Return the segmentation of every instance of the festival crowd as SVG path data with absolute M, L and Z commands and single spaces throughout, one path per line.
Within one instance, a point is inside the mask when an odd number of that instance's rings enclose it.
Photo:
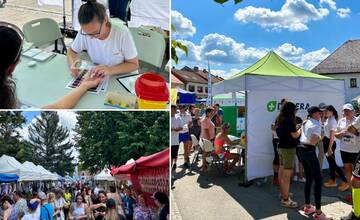
M 105 191 L 98 182 L 95 187 L 90 187 L 89 184 L 85 184 L 78 182 L 73 184 L 65 185 L 61 187 L 45 187 L 43 191 L 33 189 L 31 193 L 24 191 L 11 190 L 17 188 L 10 186 L 6 191 L 1 191 L 1 200 L 0 219 L 5 220 L 83 220 L 89 219 L 98 220 L 165 220 L 169 219 L 169 200 L 167 194 L 160 192 L 156 192 L 151 196 L 135 190 L 130 186 L 124 184 L 118 187 L 111 185 Z

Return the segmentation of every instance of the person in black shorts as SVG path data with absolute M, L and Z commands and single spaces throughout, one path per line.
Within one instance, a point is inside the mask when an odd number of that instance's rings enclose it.
M 176 114 L 177 107 L 176 105 L 172 105 L 171 108 L 171 155 L 172 175 L 171 175 L 173 180 L 176 168 L 176 163 L 178 154 L 179 146 L 179 131 L 183 130 L 182 129 L 182 124 L 183 124 L 182 120 L 180 116 Z

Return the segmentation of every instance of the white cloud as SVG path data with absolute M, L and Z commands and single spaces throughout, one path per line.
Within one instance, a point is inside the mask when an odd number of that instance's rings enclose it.
M 335 13 L 341 18 L 346 18 L 350 16 L 351 10 L 350 8 L 337 8 L 336 2 L 333 0 L 320 0 L 320 5 L 323 6 L 326 4 L 327 5 L 333 10 L 337 12 Z
M 195 66 L 207 65 L 207 55 L 212 63 L 210 64 L 217 67 L 211 71 L 225 78 L 233 73 L 241 72 L 241 68 L 247 67 L 252 64 L 272 50 L 291 63 L 307 70 L 310 70 L 330 54 L 326 48 L 321 48 L 317 50 L 309 51 L 291 44 L 292 43 L 285 43 L 277 47 L 269 48 L 263 48 L 247 47 L 244 43 L 238 42 L 231 38 L 220 34 L 211 34 L 204 36 L 199 45 L 197 45 L 190 41 L 180 41 L 189 47 L 189 55 L 187 58 L 182 52 L 178 51 L 178 57 L 179 55 L 181 65 L 185 65 L 185 63 L 190 66 Z M 232 69 L 228 71 L 220 69 L 226 64 L 237 64 L 239 69 Z
M 326 4 L 332 9 L 335 10 L 337 9 L 336 2 L 332 0 L 320 0 L 320 5 L 323 6 Z
M 184 38 L 187 37 L 192 37 L 196 32 L 196 28 L 193 26 L 192 21 L 185 17 L 179 12 L 174 10 L 172 10 L 171 13 L 171 18 L 172 26 L 173 24 L 177 32 L 172 32 L 173 36 L 180 36 Z
M 270 31 L 279 31 L 285 29 L 292 31 L 303 31 L 308 30 L 307 22 L 320 20 L 329 15 L 329 10 L 325 8 L 317 8 L 312 4 L 309 3 L 305 0 L 286 0 L 285 4 L 281 8 L 279 11 L 274 11 L 268 8 L 257 8 L 252 6 L 248 6 L 242 9 L 237 10 L 234 16 L 236 20 L 242 23 L 253 23 L 257 24 L 266 29 Z
M 337 15 L 341 18 L 346 18 L 350 16 L 351 10 L 348 8 L 341 8 L 337 9 Z

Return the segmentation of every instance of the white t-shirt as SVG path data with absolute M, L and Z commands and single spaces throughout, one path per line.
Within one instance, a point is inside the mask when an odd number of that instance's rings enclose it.
M 175 128 L 183 127 L 183 122 L 179 115 L 177 114 L 173 117 L 171 117 L 171 127 L 172 129 Z M 171 145 L 179 145 L 179 132 L 177 131 L 171 131 Z
M 181 118 L 183 121 L 184 125 L 182 126 L 183 128 L 182 132 L 181 130 L 180 133 L 184 133 L 189 132 L 189 130 L 188 126 L 189 122 L 192 122 L 192 118 L 190 114 L 187 112 L 183 113 L 185 114 L 180 113 L 178 114 Z
M 311 118 L 306 121 L 306 123 L 302 126 L 301 130 L 302 129 L 301 133 L 300 142 L 306 144 L 310 144 L 312 145 L 310 141 L 312 135 L 316 135 L 320 137 L 321 135 L 321 123 L 318 121 L 312 118 Z
M 337 122 L 334 116 L 333 116 L 329 118 L 325 121 L 324 126 L 324 136 L 327 136 L 325 137 L 330 138 L 330 132 L 332 131 L 336 131 L 337 129 Z
M 347 131 L 344 137 L 340 139 L 340 150 L 345 152 L 354 153 L 358 153 L 359 151 L 358 142 L 358 138 L 354 135 Z M 340 119 L 338 123 L 337 131 L 340 131 L 338 132 L 345 130 L 352 124 L 354 125 L 354 127 L 358 126 L 358 123 L 354 124 L 356 122 L 356 118 L 354 116 L 351 120 L 347 120 L 344 116 L 344 118 Z
M 23 216 L 22 220 L 39 220 L 40 218 L 40 206 L 38 206 L 38 207 L 34 213 L 30 213 Z
M 137 57 L 137 52 L 134 41 L 131 34 L 129 30 L 126 26 L 121 27 L 116 25 L 111 25 L 111 29 L 109 35 L 106 39 L 102 40 L 78 33 L 73 43 L 72 44 L 71 49 L 77 53 L 87 50 L 92 62 L 99 65 L 105 65 L 111 67 L 122 63 L 126 60 L 129 60 Z

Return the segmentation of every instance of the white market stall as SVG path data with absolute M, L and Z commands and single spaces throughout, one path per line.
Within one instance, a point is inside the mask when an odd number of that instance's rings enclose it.
M 45 169 L 43 166 L 39 165 L 37 165 L 38 170 L 41 172 L 41 180 L 46 181 L 56 181 L 58 180 L 58 176 Z
M 104 169 L 98 174 L 94 177 L 94 180 L 97 181 L 115 181 L 115 178 L 111 175 L 111 171 L 110 170 L 105 168 L 106 169 Z
M 31 181 L 36 181 L 40 180 L 40 176 L 35 172 L 32 170 L 25 167 L 18 161 L 14 158 L 6 155 L 2 155 L 0 158 L 0 174 L 15 174 L 19 176 L 18 182 L 22 182 Z
M 245 92 L 245 115 L 246 145 L 246 168 L 245 172 L 247 181 L 260 177 L 264 177 L 272 175 L 273 146 L 272 147 L 270 126 L 278 114 L 280 100 L 285 98 L 297 104 L 298 110 L 298 115 L 305 119 L 308 107 L 322 103 L 331 104 L 340 112 L 345 99 L 344 96 L 344 81 L 308 72 L 289 63 L 273 52 L 269 52 L 268 54 L 253 65 L 238 73 L 228 79 L 213 85 L 213 95 L 228 93 L 232 93 L 234 98 L 236 92 Z M 337 155 L 338 163 L 341 164 L 340 156 Z M 336 154 L 339 155 L 338 148 Z

